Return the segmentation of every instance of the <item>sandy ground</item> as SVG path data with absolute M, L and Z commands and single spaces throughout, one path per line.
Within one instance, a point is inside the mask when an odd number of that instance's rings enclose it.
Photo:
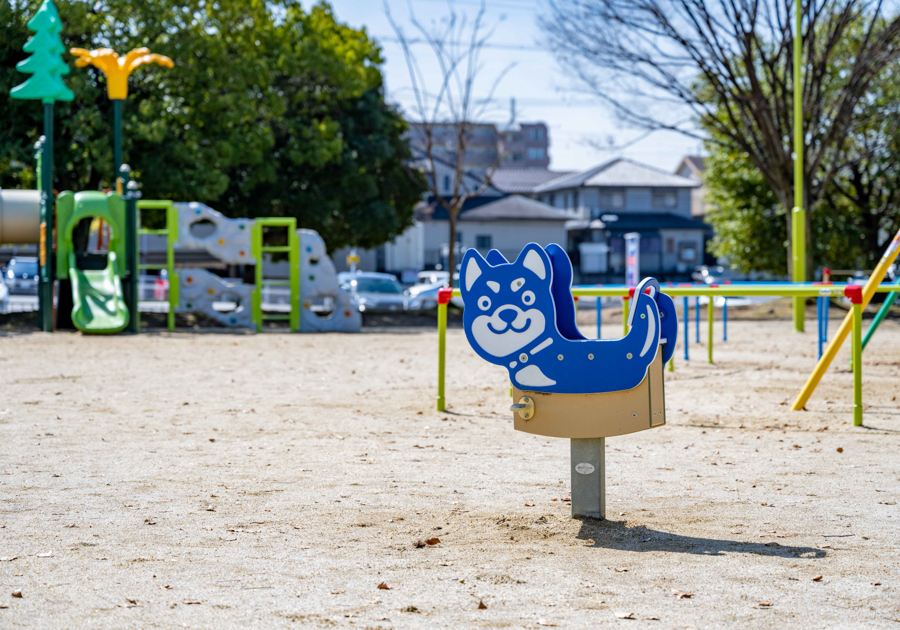
M 448 414 L 434 411 L 437 337 L 432 328 L 372 331 L 357 335 L 236 334 L 183 332 L 95 338 L 75 334 L 4 333 L 0 345 L 0 628 L 596 628 L 900 628 L 900 323 L 888 322 L 865 354 L 865 429 L 851 426 L 852 383 L 845 350 L 804 412 L 789 412 L 789 404 L 814 364 L 815 333 L 793 334 L 787 321 L 733 322 L 727 343 L 716 342 L 716 365 L 707 365 L 700 347 L 667 378 L 668 426 L 607 441 L 608 521 L 570 519 L 568 442 L 513 432 L 505 372 L 476 358 L 458 328 L 449 332 Z

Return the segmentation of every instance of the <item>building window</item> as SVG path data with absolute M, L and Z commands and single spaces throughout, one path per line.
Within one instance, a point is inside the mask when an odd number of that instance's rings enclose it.
M 491 249 L 492 245 L 492 235 L 476 235 L 476 248 L 480 250 L 483 249 Z
M 579 194 L 577 190 L 573 192 L 573 210 L 577 210 L 579 206 Z
M 675 253 L 675 244 L 674 238 L 668 237 L 666 240 L 665 252 L 667 255 L 671 255 Z
M 451 179 L 450 175 L 444 175 L 443 182 L 443 188 L 445 193 L 450 193 Z
M 698 250 L 695 242 L 679 242 L 679 261 L 686 263 L 693 263 L 697 261 L 698 257 Z
M 677 207 L 678 201 L 677 192 L 669 190 L 663 190 L 659 191 L 653 191 L 652 196 L 652 207 L 656 210 L 672 210 Z
M 530 140 L 544 140 L 544 130 L 541 128 L 533 128 L 529 130 L 528 134 Z
M 626 195 L 624 190 L 610 189 L 606 189 L 601 192 L 600 199 L 600 205 L 602 209 L 624 209 L 626 204 Z
M 462 241 L 462 233 L 459 231 L 457 231 L 456 236 L 456 241 L 457 243 L 461 243 Z
M 545 152 L 543 148 L 528 148 L 527 155 L 529 160 L 542 160 L 545 156 Z
M 554 206 L 555 208 L 555 194 L 551 193 L 548 198 L 548 202 L 547 200 L 548 205 Z

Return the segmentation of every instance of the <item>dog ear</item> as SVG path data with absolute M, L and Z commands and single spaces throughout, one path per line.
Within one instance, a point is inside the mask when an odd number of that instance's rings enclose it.
M 508 264 L 509 261 L 505 258 L 501 252 L 495 249 L 491 249 L 488 253 L 486 257 L 486 261 L 492 266 L 497 266 L 503 264 Z
M 534 243 L 529 243 L 521 252 L 515 263 L 521 265 L 536 275 L 540 280 L 546 284 L 550 283 L 552 272 L 549 257 L 542 247 Z
M 487 262 L 476 249 L 471 248 L 466 251 L 460 268 L 462 272 L 460 286 L 462 293 L 468 293 L 472 288 L 475 282 L 490 265 Z

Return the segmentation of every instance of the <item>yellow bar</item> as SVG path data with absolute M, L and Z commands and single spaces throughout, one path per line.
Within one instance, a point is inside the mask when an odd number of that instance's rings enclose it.
M 822 377 L 827 370 L 852 328 L 853 320 L 853 314 L 851 310 L 846 316 L 835 336 L 820 359 L 792 406 L 792 410 L 802 410 L 808 401 Z M 865 308 L 878 288 L 888 269 L 900 252 L 900 230 L 894 238 L 870 277 L 863 290 L 863 300 L 861 308 Z
M 688 296 L 720 296 L 735 297 L 758 296 L 798 297 L 843 297 L 845 284 L 834 284 L 832 285 L 803 285 L 799 286 L 783 285 L 730 285 L 714 287 L 693 286 L 689 287 L 674 287 L 662 286 L 661 291 L 673 297 Z M 572 294 L 577 297 L 590 296 L 628 297 L 629 293 L 629 287 L 573 287 Z M 897 290 L 897 284 L 883 283 L 874 288 L 872 292 L 887 293 Z M 454 289 L 452 295 L 458 298 L 461 294 L 460 289 Z
M 709 296 L 708 307 L 708 363 L 713 364 L 713 346 L 714 336 L 713 332 L 714 314 L 714 309 L 713 296 Z
M 630 307 L 630 302 L 627 296 L 623 300 L 623 336 L 627 336 L 628 332 L 628 319 Z

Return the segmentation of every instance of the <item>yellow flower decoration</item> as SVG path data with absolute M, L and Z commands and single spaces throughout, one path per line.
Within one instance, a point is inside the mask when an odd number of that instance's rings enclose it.
M 128 94 L 128 77 L 133 70 L 144 64 L 153 63 L 170 68 L 174 66 L 173 61 L 168 57 L 150 52 L 148 48 L 141 47 L 130 51 L 122 58 L 111 48 L 102 48 L 89 51 L 81 48 L 70 48 L 70 53 L 78 57 L 76 61 L 76 66 L 81 68 L 93 65 L 102 71 L 107 78 L 108 95 L 110 99 L 125 99 Z

